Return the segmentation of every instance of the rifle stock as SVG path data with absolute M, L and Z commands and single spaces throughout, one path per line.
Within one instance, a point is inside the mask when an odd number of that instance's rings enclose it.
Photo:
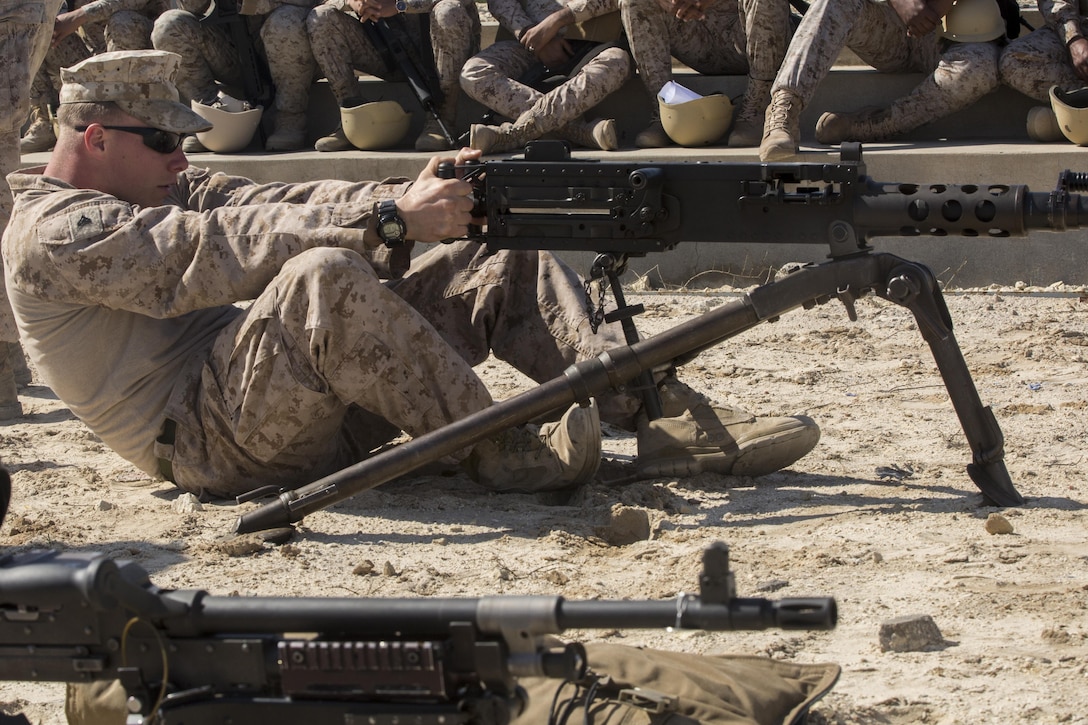
M 474 599 L 392 599 L 256 597 L 216 597 L 199 590 L 167 591 L 155 587 L 139 565 L 99 554 L 40 551 L 3 557 L 0 569 L 0 680 L 84 682 L 120 679 L 129 697 L 130 723 L 231 722 L 237 724 L 383 722 L 504 724 L 517 715 L 526 702 L 518 677 L 548 677 L 577 682 L 587 675 L 585 648 L 576 642 L 557 646 L 550 636 L 572 628 L 662 628 L 718 630 L 783 629 L 832 629 L 837 621 L 836 601 L 823 597 L 774 600 L 736 598 L 726 545 L 718 543 L 704 551 L 701 593 L 664 601 L 569 601 L 559 596 L 499 596 Z

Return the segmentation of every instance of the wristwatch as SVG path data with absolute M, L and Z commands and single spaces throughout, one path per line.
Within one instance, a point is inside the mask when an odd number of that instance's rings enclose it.
M 407 4 L 406 0 L 396 0 L 395 5 L 396 10 L 400 13 L 406 12 L 407 8 Z
M 386 199 L 377 204 L 377 232 L 387 247 L 392 248 L 400 247 L 404 244 L 406 235 L 406 224 L 399 214 L 395 199 Z

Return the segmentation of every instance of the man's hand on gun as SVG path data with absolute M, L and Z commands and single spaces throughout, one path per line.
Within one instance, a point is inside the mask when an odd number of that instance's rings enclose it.
M 481 155 L 480 150 L 464 148 L 458 152 L 456 158 L 434 156 L 404 196 L 397 200 L 397 207 L 407 227 L 407 238 L 422 242 L 433 242 L 466 237 L 469 223 L 479 224 L 484 220 L 472 217 L 474 204 L 472 183 L 458 178 L 440 178 L 438 174 L 439 163 L 452 162 L 459 167 L 470 161 L 477 161 Z

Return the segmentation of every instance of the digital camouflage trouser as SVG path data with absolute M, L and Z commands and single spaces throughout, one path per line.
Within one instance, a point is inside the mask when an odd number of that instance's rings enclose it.
M 436 246 L 414 260 L 411 271 L 401 280 L 383 283 L 360 255 L 346 250 L 321 248 L 305 252 L 290 261 L 250 307 L 220 333 L 208 358 L 176 389 L 166 413 L 178 426 L 172 450 L 155 449 L 157 456 L 170 458 L 176 484 L 189 491 L 230 497 L 263 485 L 295 487 L 357 462 L 403 430 L 416 437 L 490 406 L 491 396 L 472 368 L 492 354 L 538 382 L 558 376 L 571 364 L 624 344 L 619 324 L 606 325 L 597 335 L 590 332 L 581 281 L 550 252 L 504 251 L 491 254 L 473 241 Z M 632 395 L 618 394 L 601 399 L 602 417 L 631 429 L 640 401 Z

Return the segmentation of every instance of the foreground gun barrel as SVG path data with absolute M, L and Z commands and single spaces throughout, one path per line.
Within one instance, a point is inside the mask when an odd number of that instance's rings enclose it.
M 675 599 L 659 601 L 594 600 L 574 601 L 558 596 L 499 596 L 474 599 L 346 598 L 249 598 L 206 596 L 191 602 L 192 592 L 166 593 L 167 599 L 182 598 L 192 614 L 178 624 L 189 635 L 229 632 L 274 633 L 311 631 L 336 632 L 362 637 L 388 637 L 391 632 L 401 632 L 413 638 L 448 636 L 451 622 L 475 622 L 482 632 L 495 634 L 512 629 L 540 634 L 559 634 L 570 629 L 608 629 L 620 626 L 633 629 L 696 629 L 712 631 L 783 629 L 830 630 L 837 625 L 837 606 L 833 598 L 732 598 L 723 603 L 703 602 L 698 596 L 681 594 Z
M 77 682 L 120 677 L 129 693 L 159 689 L 164 677 L 180 693 L 177 706 L 230 693 L 248 699 L 297 695 L 312 700 L 385 702 L 379 708 L 414 698 L 432 704 L 462 697 L 462 685 L 478 688 L 481 682 L 496 692 L 514 695 L 513 678 L 545 676 L 573 680 L 585 673 L 585 651 L 577 641 L 559 645 L 552 637 L 571 629 L 698 629 L 708 631 L 781 629 L 832 630 L 838 622 L 835 599 L 820 597 L 775 600 L 735 597 L 726 544 L 718 542 L 705 549 L 699 595 L 682 593 L 669 600 L 567 600 L 558 595 L 492 596 L 477 598 L 243 597 L 213 596 L 202 590 L 159 590 L 138 564 L 101 554 L 38 551 L 4 557 L 0 569 L 0 679 Z M 146 697 L 141 706 L 154 711 Z M 434 719 L 421 722 L 468 722 Z M 208 722 L 195 715 L 188 722 Z

